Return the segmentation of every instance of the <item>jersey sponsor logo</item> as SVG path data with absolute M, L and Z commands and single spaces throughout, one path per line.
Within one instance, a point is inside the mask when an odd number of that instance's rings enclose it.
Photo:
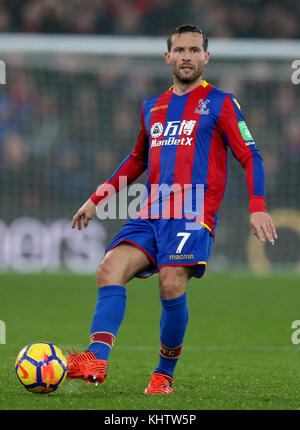
M 185 120 L 181 121 L 168 121 L 165 128 L 164 135 L 165 136 L 183 135 L 182 134 L 189 136 L 192 134 L 197 121 L 195 120 Z
M 249 144 L 250 140 L 253 144 L 253 137 L 252 137 L 250 132 L 245 122 L 246 121 L 239 121 L 238 123 L 239 129 L 243 138 L 247 143 L 248 141 L 248 146 L 250 143 Z
M 151 142 L 151 148 L 156 147 L 165 146 L 169 146 L 173 145 L 178 146 L 176 145 L 191 146 L 192 144 L 193 138 L 191 137 L 185 137 L 178 139 L 177 139 L 174 137 L 169 137 L 169 138 L 161 140 L 153 139 Z
M 163 132 L 163 125 L 159 122 L 157 122 L 153 124 L 150 130 L 150 133 L 153 138 L 156 138 L 160 136 Z
M 158 122 L 154 124 L 151 128 L 150 133 L 153 138 L 155 138 L 151 140 L 151 148 L 154 147 L 174 145 L 178 145 L 191 146 L 194 138 L 188 136 L 191 136 L 194 130 L 197 120 L 184 120 L 182 121 L 169 121 L 166 123 L 164 133 L 162 124 Z M 162 134 L 165 139 L 157 140 Z M 179 135 L 181 137 L 175 137 Z
M 195 113 L 207 115 L 210 113 L 209 109 L 207 108 L 207 104 L 211 102 L 209 101 L 211 100 L 207 99 L 205 101 L 202 99 L 200 99 L 198 103 L 198 108 L 197 106 L 194 112 Z
M 180 121 L 175 120 L 177 121 L 168 121 L 166 124 L 164 132 L 164 136 L 173 136 L 177 135 L 179 136 L 183 134 L 184 135 L 188 136 L 192 135 L 195 126 L 197 122 L 196 120 L 186 120 Z M 158 122 L 152 125 L 150 132 L 152 137 L 158 137 L 162 134 L 163 128 L 162 123 Z

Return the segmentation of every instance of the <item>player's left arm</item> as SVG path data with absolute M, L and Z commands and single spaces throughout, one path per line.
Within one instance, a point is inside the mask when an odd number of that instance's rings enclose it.
M 258 149 L 245 122 L 240 105 L 232 94 L 227 94 L 223 104 L 220 119 L 220 123 L 224 140 L 230 147 L 236 159 L 241 163 L 245 170 L 246 176 L 246 180 L 249 193 L 249 203 L 250 225 L 252 232 L 259 240 L 264 241 L 267 239 L 273 246 L 277 237 L 276 230 L 271 216 L 267 212 L 265 204 L 265 177 L 263 161 Z

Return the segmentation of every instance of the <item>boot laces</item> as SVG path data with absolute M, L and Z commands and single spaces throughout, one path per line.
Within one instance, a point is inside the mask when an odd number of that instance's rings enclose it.
M 73 347 L 72 350 L 73 351 L 67 351 L 69 354 L 68 360 L 70 364 L 74 364 L 76 366 L 83 362 L 87 360 L 95 360 L 95 356 L 93 352 L 89 351 L 84 351 L 81 353 L 77 353 Z

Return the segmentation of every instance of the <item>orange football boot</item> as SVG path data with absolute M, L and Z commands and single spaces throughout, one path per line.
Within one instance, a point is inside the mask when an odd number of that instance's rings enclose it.
M 86 381 L 90 384 L 92 381 L 96 386 L 100 383 L 104 382 L 107 374 L 107 360 L 100 360 L 96 358 L 93 352 L 87 350 L 78 354 L 73 348 L 73 352 L 69 352 L 70 356 L 67 359 L 67 379 L 82 379 Z
M 145 394 L 174 394 L 174 392 L 172 388 L 173 378 L 167 375 L 166 375 L 159 373 L 154 373 L 151 378 L 150 382 L 148 386 L 144 391 Z

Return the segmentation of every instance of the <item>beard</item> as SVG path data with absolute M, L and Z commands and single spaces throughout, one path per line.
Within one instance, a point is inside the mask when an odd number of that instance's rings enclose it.
M 173 67 L 173 73 L 176 77 L 178 81 L 184 84 L 191 83 L 192 83 L 198 80 L 201 76 L 203 71 L 203 67 L 200 65 L 196 68 L 192 69 L 192 73 L 191 74 L 187 76 L 184 72 L 183 70 L 178 67 Z

